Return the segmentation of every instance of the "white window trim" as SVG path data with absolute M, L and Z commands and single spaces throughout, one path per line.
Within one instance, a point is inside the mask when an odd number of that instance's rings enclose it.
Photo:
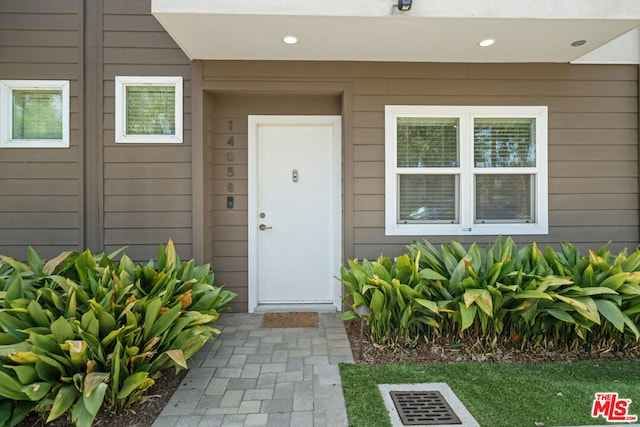
M 410 235 L 414 236 L 429 235 L 521 235 L 525 234 L 538 235 L 548 234 L 548 107 L 544 106 L 405 106 L 387 105 L 385 109 L 385 235 Z M 535 208 L 534 212 L 536 223 L 494 223 L 478 224 L 474 223 L 473 202 L 475 200 L 474 169 L 472 124 L 475 117 L 484 118 L 536 118 L 536 168 L 514 168 L 513 173 L 531 173 L 535 175 Z M 397 220 L 398 205 L 398 174 L 413 173 L 425 174 L 424 170 L 417 171 L 413 168 L 397 168 L 397 129 L 396 125 L 398 117 L 415 117 L 460 118 L 460 168 L 444 168 L 432 169 L 431 173 L 448 173 L 460 171 L 459 204 L 460 223 L 454 224 L 444 224 L 440 223 L 424 224 L 409 223 L 400 225 Z M 496 173 L 496 170 L 485 169 L 482 174 Z
M 183 143 L 183 77 L 159 76 L 116 76 L 115 81 L 115 141 L 119 143 Z M 126 132 L 126 87 L 130 85 L 135 86 L 175 86 L 175 135 L 128 135 Z
M 55 80 L 0 80 L 0 147 L 5 148 L 68 148 L 70 144 L 69 131 L 69 118 L 70 114 L 69 101 L 69 81 Z M 51 89 L 57 89 L 62 91 L 62 139 L 12 139 L 12 113 L 13 109 L 12 100 L 12 90 L 49 90 Z

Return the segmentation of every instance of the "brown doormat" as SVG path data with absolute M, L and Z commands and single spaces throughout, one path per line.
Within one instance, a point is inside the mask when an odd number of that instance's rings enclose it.
M 318 328 L 318 313 L 314 312 L 276 312 L 274 313 L 265 313 L 261 319 L 260 328 Z

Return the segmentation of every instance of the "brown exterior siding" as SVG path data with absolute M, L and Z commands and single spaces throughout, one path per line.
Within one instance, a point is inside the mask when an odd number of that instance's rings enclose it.
M 110 251 L 126 245 L 128 256 L 141 262 L 155 257 L 158 245 L 172 238 L 184 259 L 192 257 L 192 223 L 190 61 L 150 13 L 150 0 L 99 0 L 88 2 L 77 0 L 61 0 L 54 2 L 27 0 L 0 3 L 0 79 L 70 80 L 70 119 L 71 147 L 66 149 L 2 149 L 0 156 L 0 253 L 25 258 L 27 245 L 33 245 L 44 257 L 52 256 L 63 250 L 89 248 Z M 172 145 L 150 144 L 115 144 L 114 80 L 116 75 L 182 76 L 184 80 L 184 143 Z
M 83 244 L 82 206 L 83 200 L 82 157 L 82 88 L 83 82 L 82 55 L 83 10 L 82 2 L 75 0 L 63 0 L 53 3 L 34 0 L 0 2 L 0 79 L 15 80 L 68 80 L 70 84 L 70 148 L 4 148 L 0 150 L 0 254 L 6 254 L 25 259 L 27 246 L 33 246 L 43 257 L 51 257 L 63 250 L 80 249 Z
M 638 241 L 638 72 L 637 66 L 598 66 L 555 64 L 437 64 L 260 62 L 250 64 L 228 61 L 203 63 L 203 79 L 221 84 L 226 81 L 233 87 L 240 77 L 245 85 L 267 79 L 275 85 L 293 84 L 308 85 L 345 82 L 353 87 L 353 96 L 344 102 L 352 102 L 351 119 L 344 127 L 351 129 L 351 138 L 344 139 L 345 171 L 350 170 L 352 175 L 345 173 L 344 192 L 345 207 L 344 223 L 353 222 L 352 230 L 345 227 L 345 238 L 353 232 L 353 244 L 345 243 L 344 257 L 377 257 L 381 252 L 396 254 L 411 240 L 427 238 L 434 243 L 455 239 L 468 243 L 474 241 L 484 242 L 493 240 L 496 236 L 384 236 L 384 106 L 397 104 L 420 105 L 547 105 L 549 109 L 549 234 L 545 236 L 517 236 L 515 240 L 523 243 L 535 240 L 542 243 L 573 242 L 583 249 L 599 246 L 611 240 L 613 250 L 635 246 Z M 242 227 L 236 226 L 239 234 L 246 233 Z
M 0 2 L 0 79 L 70 80 L 70 148 L 60 149 L 0 149 L 0 253 L 26 259 L 26 247 L 31 244 L 46 258 L 68 249 L 113 250 L 126 245 L 128 255 L 138 262 L 155 257 L 158 244 L 173 239 L 182 257 L 213 263 L 217 282 L 240 294 L 232 306 L 240 312 L 247 309 L 247 169 L 247 116 L 251 114 L 300 114 L 343 115 L 343 257 L 375 258 L 382 252 L 395 256 L 411 240 L 427 238 L 434 243 L 455 239 L 464 243 L 492 241 L 496 236 L 384 236 L 384 105 L 545 105 L 549 107 L 549 235 L 516 236 L 517 243 L 571 241 L 584 250 L 612 241 L 611 250 L 636 246 L 640 240 L 639 197 L 639 93 L 638 65 L 376 63 L 348 62 L 190 61 L 150 13 L 150 0 L 59 0 L 55 2 L 27 0 Z M 183 76 L 183 144 L 115 144 L 115 76 Z M 234 209 L 226 208 L 229 195 L 234 197 Z
M 101 184 L 104 228 L 103 243 L 105 250 L 109 251 L 128 245 L 127 253 L 132 259 L 141 261 L 155 258 L 158 245 L 172 239 L 184 260 L 192 257 L 191 184 L 191 138 L 190 61 L 150 13 L 150 0 L 104 0 L 102 65 L 104 99 L 103 103 L 102 138 L 104 146 L 102 151 L 104 176 Z M 184 94 L 183 107 L 184 139 L 182 144 L 132 144 L 115 143 L 115 76 L 183 76 Z

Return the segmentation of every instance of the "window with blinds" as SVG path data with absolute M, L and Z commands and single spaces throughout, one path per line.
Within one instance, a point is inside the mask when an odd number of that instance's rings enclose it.
M 417 106 L 386 106 L 385 111 L 385 230 L 388 235 L 503 234 L 546 234 L 548 230 L 547 195 L 547 107 Z
M 457 176 L 453 175 L 399 175 L 399 213 L 398 217 L 400 222 L 405 223 L 411 222 L 418 223 L 436 222 L 445 223 L 458 223 L 457 200 L 457 187 L 458 183 Z
M 69 81 L 22 81 L 2 80 L 0 84 L 0 103 L 5 108 L 0 108 L 0 147 L 34 148 L 51 147 L 56 148 L 69 146 Z
M 116 81 L 116 142 L 153 143 L 177 143 L 182 142 L 182 77 L 165 77 L 117 76 Z
M 397 121 L 397 143 L 398 201 L 398 220 L 402 223 L 458 223 L 457 187 L 458 183 L 459 147 L 459 118 L 417 117 L 399 117 Z
M 475 211 L 474 222 L 482 224 L 492 222 L 514 222 L 533 223 L 535 219 L 534 204 L 534 194 L 535 174 L 513 174 L 513 172 L 523 168 L 536 167 L 535 118 L 485 118 L 475 117 L 473 121 L 473 145 L 475 173 Z M 480 168 L 491 168 L 494 175 L 483 175 Z
M 534 223 L 534 174 L 504 174 L 486 175 L 476 174 L 475 179 L 475 223 L 504 222 L 502 223 L 515 222 Z

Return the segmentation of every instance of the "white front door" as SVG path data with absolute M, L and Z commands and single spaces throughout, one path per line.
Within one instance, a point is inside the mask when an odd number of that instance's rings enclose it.
M 249 116 L 249 311 L 253 312 L 258 304 L 266 310 L 275 305 L 325 304 L 340 307 L 340 284 L 333 276 L 338 274 L 341 261 L 341 122 L 340 116 Z

